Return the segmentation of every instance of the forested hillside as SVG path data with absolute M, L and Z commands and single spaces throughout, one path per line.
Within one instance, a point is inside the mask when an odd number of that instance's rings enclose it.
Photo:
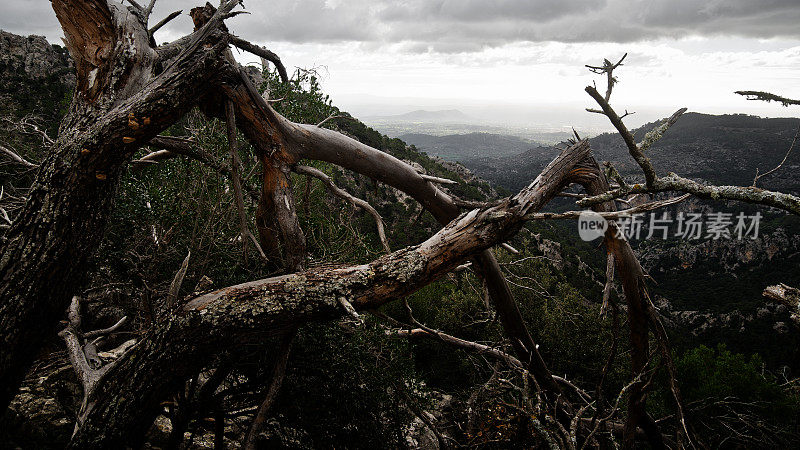
M 783 345 L 782 342 L 797 342 L 796 331 L 788 327 L 783 308 L 774 309 L 763 303 L 762 285 L 788 280 L 792 283 L 800 283 L 800 224 L 796 217 L 773 211 L 762 211 L 765 215 L 759 238 L 752 240 L 632 240 L 644 266 L 657 283 L 653 289 L 663 300 L 664 311 L 672 316 L 673 326 L 691 334 L 693 341 L 711 345 L 721 341 L 741 352 L 760 352 L 774 363 L 795 366 L 800 357 L 794 349 L 796 345 Z M 716 184 L 748 185 L 752 183 L 758 169 L 762 174 L 779 164 L 786 154 L 800 125 L 800 119 L 771 119 L 742 115 L 713 115 L 687 112 L 653 148 L 649 155 L 655 164 L 696 179 Z M 526 185 L 528 174 L 540 172 L 558 153 L 558 148 L 530 145 L 518 155 L 486 154 L 479 157 L 464 156 L 456 159 L 496 186 L 514 191 Z M 614 162 L 615 169 L 632 181 L 639 168 L 630 158 L 622 138 L 617 133 L 605 133 L 589 140 L 600 160 Z M 800 165 L 800 155 L 792 151 L 780 171 L 759 180 L 759 187 L 796 193 L 800 188 L 800 183 L 794 175 Z M 722 211 L 753 214 L 760 209 L 738 203 L 693 200 L 666 210 L 673 218 L 679 213 Z M 462 142 L 461 155 L 478 152 L 475 140 L 465 135 L 439 138 L 420 142 L 420 150 L 442 154 L 437 142 Z M 649 123 L 633 131 L 638 141 L 658 123 Z M 566 199 L 552 203 L 555 209 L 572 209 L 571 202 Z M 575 233 L 574 224 L 560 223 L 565 234 Z M 647 235 L 648 224 L 644 224 L 643 237 Z
M 451 161 L 474 161 L 483 158 L 490 158 L 494 159 L 519 155 L 532 146 L 531 142 L 514 136 L 486 133 L 469 133 L 443 136 L 435 136 L 423 134 L 404 134 L 398 137 L 420 149 L 431 156 L 436 156 Z M 482 172 L 481 177 L 486 175 Z
M 758 168 L 763 173 L 775 167 L 785 156 L 800 125 L 800 118 L 764 118 L 740 114 L 714 115 L 690 112 L 684 115 L 665 136 L 654 145 L 650 156 L 655 164 L 685 175 L 717 184 L 746 185 L 751 184 Z M 483 145 L 475 134 L 438 137 L 428 136 L 424 139 L 412 135 L 412 140 L 422 151 L 460 162 L 485 179 L 514 191 L 528 184 L 527 174 L 540 171 L 559 153 L 555 148 L 525 142 L 511 136 L 491 135 L 494 142 L 501 144 L 499 152 L 491 152 L 491 145 Z M 613 161 L 618 171 L 625 176 L 637 173 L 638 167 L 628 156 L 628 150 L 618 133 L 605 133 L 590 139 L 593 149 L 600 161 Z M 760 180 L 761 187 L 796 192 L 800 187 L 800 182 L 793 174 L 800 164 L 800 155 L 794 153 L 787 161 L 783 170 Z M 646 133 L 656 126 L 656 122 L 646 124 L 632 131 L 637 140 L 641 141 Z M 502 145 L 504 142 L 517 142 L 516 146 Z M 513 155 L 513 149 L 523 147 Z

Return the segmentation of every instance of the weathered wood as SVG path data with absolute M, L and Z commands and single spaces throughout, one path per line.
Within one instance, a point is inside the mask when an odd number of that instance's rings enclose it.
M 0 258 L 0 409 L 8 404 L 45 336 L 55 332 L 55 326 L 86 275 L 89 257 L 94 253 L 106 226 L 122 168 L 138 148 L 181 117 L 196 101 L 195 92 L 201 91 L 218 72 L 221 51 L 226 48 L 222 33 L 212 25 L 192 35 L 188 45 L 176 53 L 171 61 L 159 61 L 157 52 L 149 46 L 149 35 L 140 22 L 117 2 L 54 0 L 52 4 L 67 36 L 67 44 L 78 66 L 79 81 L 70 112 L 62 123 L 58 139 L 38 170 L 26 203 L 6 236 L 7 241 Z M 226 2 L 228 11 L 236 2 Z
M 306 241 L 297 216 L 290 175 L 291 167 L 299 159 L 288 150 L 288 143 L 275 127 L 274 116 L 266 114 L 263 105 L 267 103 L 256 93 L 259 102 L 253 103 L 251 92 L 255 90 L 246 74 L 237 67 L 229 65 L 226 71 L 226 79 L 220 90 L 223 96 L 234 105 L 237 126 L 253 146 L 262 169 L 262 179 L 261 194 L 256 215 L 256 224 L 262 248 L 272 260 L 280 261 L 284 270 L 291 272 L 301 271 L 305 264 L 306 250 Z M 206 113 L 214 114 L 207 108 Z
M 244 122 L 240 126 L 253 144 L 260 146 L 264 151 L 285 152 L 281 158 L 295 160 L 306 158 L 329 162 L 385 183 L 408 194 L 434 215 L 439 223 L 445 224 L 457 217 L 460 210 L 452 198 L 422 177 L 414 168 L 392 156 L 334 131 L 311 125 L 298 124 L 288 120 L 273 110 L 260 95 L 247 77 L 240 73 L 241 86 L 226 93 L 243 109 L 237 116 Z M 554 381 L 529 332 L 507 283 L 491 250 L 487 249 L 476 256 L 478 270 L 487 280 L 488 290 L 502 324 L 519 358 L 529 364 L 529 369 L 543 389 L 557 394 L 561 390 Z
M 236 36 L 230 36 L 230 42 L 236 47 L 254 54 L 274 64 L 282 81 L 288 84 L 289 78 L 286 69 L 278 55 L 271 51 L 265 48 L 257 46 Z
M 296 272 L 301 270 L 305 267 L 306 251 L 306 241 L 305 236 L 300 226 L 296 211 L 296 206 L 292 188 L 289 165 L 278 159 L 260 155 L 262 170 L 262 191 L 256 215 L 256 222 L 262 246 L 267 245 L 274 255 L 279 256 L 283 267 L 288 272 Z
M 644 370 L 648 362 L 649 354 L 649 336 L 648 297 L 644 272 L 629 243 L 620 235 L 617 223 L 611 220 L 604 236 L 604 242 L 608 254 L 613 256 L 627 305 L 631 362 L 631 370 L 634 377 L 638 377 Z M 637 428 L 642 426 L 652 448 L 664 448 L 663 438 L 657 427 L 644 425 L 647 419 L 646 408 L 646 398 L 643 391 L 644 380 L 638 379 L 630 385 L 628 395 L 628 410 L 623 435 L 624 448 L 634 448 Z M 583 186 L 588 195 L 595 195 L 609 190 L 608 182 L 594 158 L 589 158 L 576 170 L 577 182 Z M 611 213 L 617 210 L 613 200 L 593 206 L 594 211 L 601 213 Z
M 260 245 L 251 232 L 248 223 L 247 215 L 245 211 L 244 198 L 242 192 L 242 183 L 239 171 L 241 164 L 238 153 L 238 137 L 236 129 L 234 108 L 232 102 L 228 101 L 225 104 L 225 118 L 229 150 L 230 162 L 230 177 L 234 190 L 234 198 L 239 218 L 240 228 L 240 236 L 243 247 L 243 253 L 246 260 L 248 244 L 248 241 L 252 242 L 260 256 L 266 261 L 267 257 Z
M 670 173 L 663 177 L 657 177 L 655 168 L 645 152 L 686 112 L 686 108 L 681 108 L 661 124 L 647 134 L 641 144 L 636 143 L 632 134 L 623 123 L 621 118 L 610 105 L 607 98 L 602 97 L 593 86 L 588 86 L 584 89 L 601 107 L 603 111 L 597 111 L 607 116 L 625 142 L 630 154 L 641 168 L 645 176 L 646 184 L 623 185 L 615 189 L 610 189 L 577 201 L 578 206 L 591 206 L 632 194 L 665 192 L 672 191 L 688 193 L 701 198 L 717 200 L 732 200 L 775 207 L 796 214 L 800 215 L 800 197 L 784 193 L 764 190 L 751 186 L 747 187 L 737 186 L 717 186 L 704 184 Z
M 71 443 L 71 448 L 105 448 L 138 442 L 133 439 L 143 434 L 158 412 L 159 400 L 170 391 L 170 387 L 195 371 L 204 359 L 223 349 L 277 335 L 308 321 L 336 318 L 348 314 L 337 299 L 344 297 L 357 310 L 373 309 L 413 292 L 443 276 L 465 260 L 507 239 L 519 230 L 524 223 L 526 214 L 543 206 L 570 181 L 571 168 L 586 157 L 589 151 L 588 143 L 584 141 L 563 152 L 528 188 L 497 206 L 463 214 L 420 245 L 399 250 L 365 265 L 336 268 L 320 268 L 224 288 L 191 300 L 166 323 L 153 330 L 106 376 L 98 389 L 93 410 Z

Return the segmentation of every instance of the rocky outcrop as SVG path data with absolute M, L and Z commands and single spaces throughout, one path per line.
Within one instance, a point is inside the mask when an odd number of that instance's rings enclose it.
M 37 118 L 37 123 L 53 135 L 60 119 L 67 110 L 75 84 L 74 66 L 66 49 L 56 45 L 51 45 L 43 36 L 19 36 L 0 30 L 0 116 L 14 118 L 32 115 Z
M 679 241 L 677 245 L 668 246 L 655 244 L 640 247 L 637 252 L 644 267 L 651 272 L 661 272 L 674 270 L 676 265 L 684 269 L 691 269 L 700 261 L 713 261 L 718 272 L 733 273 L 745 267 L 758 264 L 771 263 L 782 257 L 788 257 L 800 251 L 800 235 L 788 233 L 785 228 L 778 228 L 767 234 L 762 234 L 756 239 L 729 239 L 707 240 L 702 242 L 684 241 Z
M 453 396 L 435 391 L 429 391 L 427 394 L 429 403 L 428 408 L 424 411 L 411 412 L 415 417 L 410 424 L 407 425 L 404 434 L 405 443 L 407 449 L 439 450 L 441 449 L 439 439 L 434 431 L 428 424 L 437 427 L 436 431 L 442 433 L 441 426 L 447 427 L 452 419 L 452 409 L 454 405 L 454 400 Z M 426 420 L 424 420 L 418 415 L 424 415 Z
M 73 87 L 75 83 L 75 76 L 72 72 L 73 64 L 66 49 L 56 45 L 52 45 L 42 36 L 20 36 L 0 30 L 0 70 L 6 74 L 12 74 L 23 75 L 32 81 L 41 81 L 56 75 L 59 81 Z M 8 78 L 3 77 L 0 82 L 5 85 L 11 84 Z
M 789 333 L 790 329 L 787 324 L 789 316 L 787 307 L 781 304 L 767 303 L 753 311 L 743 311 L 735 310 L 728 313 L 724 313 L 693 310 L 675 310 L 666 299 L 660 297 L 655 301 L 660 314 L 669 328 L 685 330 L 695 336 L 701 336 L 705 334 L 722 331 L 726 333 L 734 333 L 741 334 L 749 332 L 753 332 L 753 328 L 757 328 L 762 333 L 767 332 L 763 326 L 756 327 L 756 322 L 762 323 L 766 322 L 772 324 L 772 330 L 776 333 L 781 335 Z
M 81 390 L 73 370 L 61 354 L 57 353 L 48 358 L 41 360 L 32 370 L 2 418 L 5 430 L 0 430 L 0 448 L 60 448 L 68 441 L 73 431 L 74 421 L 74 405 L 80 404 Z

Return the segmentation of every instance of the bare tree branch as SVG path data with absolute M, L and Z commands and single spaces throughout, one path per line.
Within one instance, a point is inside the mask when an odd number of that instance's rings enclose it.
M 258 438 L 264 430 L 266 426 L 269 412 L 276 400 L 285 375 L 291 349 L 291 345 L 293 340 L 296 335 L 297 329 L 295 328 L 287 333 L 281 338 L 274 364 L 271 381 L 264 399 L 258 409 L 256 414 L 253 419 L 242 448 L 246 450 L 255 450 L 258 446 Z
M 247 216 L 244 210 L 244 203 L 239 173 L 239 169 L 241 164 L 239 160 L 238 151 L 235 113 L 233 103 L 229 100 L 225 102 L 226 120 L 226 124 L 230 158 L 231 175 L 234 191 L 236 205 L 239 217 L 241 231 L 240 233 L 243 245 L 245 260 L 247 255 L 248 239 L 252 242 L 263 260 L 267 260 L 268 258 L 255 237 L 249 230 Z
M 456 206 L 470 209 L 483 208 L 500 205 L 500 201 L 478 201 L 466 200 L 453 196 L 452 201 Z
M 606 219 L 617 219 L 634 214 L 661 208 L 679 203 L 689 198 L 692 194 L 685 194 L 681 196 L 663 200 L 645 203 L 625 210 L 609 212 L 597 212 L 597 214 Z M 532 220 L 570 219 L 577 219 L 586 211 L 569 211 L 562 213 L 535 213 L 526 218 Z
M 35 123 L 35 119 L 31 116 L 26 116 L 21 119 L 13 120 L 6 117 L 1 119 L 15 129 L 26 134 L 39 136 L 42 140 L 43 145 L 47 145 L 52 146 L 55 142 L 50 136 Z
M 505 243 L 501 243 L 500 246 L 505 249 L 511 253 L 517 255 L 521 252 L 509 244 L 504 242 Z
M 681 177 L 670 172 L 667 176 L 657 179 L 650 188 L 639 184 L 610 190 L 601 194 L 585 198 L 575 203 L 580 206 L 590 206 L 632 194 L 665 192 L 674 191 L 688 193 L 701 198 L 720 200 L 733 200 L 775 207 L 796 214 L 800 215 L 800 198 L 789 194 L 765 190 L 753 187 L 704 185 L 696 181 Z
M 0 152 L 4 153 L 7 157 L 17 164 L 29 168 L 36 168 L 40 166 L 31 162 L 23 158 L 15 152 L 1 145 L 0 146 Z
M 664 134 L 671 126 L 675 124 L 680 117 L 687 111 L 687 108 L 682 108 L 677 111 L 669 118 L 661 124 L 646 134 L 642 142 L 638 145 L 639 151 L 643 154 L 648 151 L 653 144 L 662 138 Z
M 97 341 L 106 335 L 114 332 L 126 322 L 128 317 L 124 317 L 113 326 L 102 330 L 97 330 L 83 334 L 80 330 L 81 323 L 80 298 L 74 295 L 68 310 L 68 326 L 58 334 L 65 341 L 68 351 L 68 356 L 73 368 L 81 381 L 83 389 L 83 396 L 80 411 L 76 421 L 74 432 L 76 434 L 92 408 L 92 399 L 96 390 L 104 375 L 118 363 L 120 359 L 115 360 L 101 367 L 101 362 L 97 355 L 96 346 Z M 81 342 L 97 336 L 101 336 L 96 339 L 83 345 Z
M 96 330 L 84 333 L 83 334 L 84 339 L 88 339 L 96 337 L 104 336 L 115 333 L 120 328 L 125 324 L 126 324 L 128 319 L 126 315 L 113 325 L 107 328 L 103 329 Z
M 436 339 L 446 344 L 472 352 L 479 355 L 486 355 L 492 358 L 502 361 L 510 367 L 517 369 L 524 370 L 525 367 L 521 361 L 513 356 L 497 348 L 475 342 L 465 340 L 448 334 L 441 331 L 422 326 L 419 328 L 408 328 L 397 330 L 385 330 L 388 335 L 407 338 L 416 338 L 420 337 Z M 561 384 L 568 387 L 572 390 L 581 398 L 588 402 L 591 396 L 573 383 L 562 377 L 554 375 L 553 378 Z
M 265 48 L 257 46 L 245 40 L 230 34 L 230 43 L 241 49 L 261 57 L 274 64 L 278 71 L 282 81 L 285 83 L 289 81 L 289 78 L 286 69 L 278 55 L 271 51 Z
M 558 197 L 575 198 L 580 199 L 587 198 L 586 194 L 582 194 L 566 192 L 558 193 Z
M 747 100 L 758 101 L 763 101 L 768 102 L 775 101 L 781 103 L 785 107 L 792 105 L 800 105 L 800 100 L 796 100 L 787 98 L 781 96 L 766 92 L 760 91 L 736 91 L 735 93 L 739 95 L 746 96 Z
M 696 448 L 692 440 L 687 423 L 685 408 L 678 384 L 678 373 L 672 355 L 666 330 L 651 299 L 647 295 L 647 307 L 648 315 L 655 331 L 656 339 L 660 350 L 663 363 L 666 365 L 669 377 L 668 381 L 673 398 L 676 404 L 679 422 L 690 447 Z
M 609 119 L 622 137 L 631 155 L 644 172 L 647 185 L 650 186 L 656 178 L 656 172 L 649 158 L 644 154 L 636 143 L 633 135 L 627 128 L 606 99 L 592 86 L 587 86 L 585 90 L 601 107 L 603 112 Z
M 132 161 L 132 163 L 151 163 L 166 160 L 180 155 L 188 157 L 197 161 L 211 168 L 220 174 L 229 178 L 233 184 L 231 169 L 230 166 L 219 161 L 214 157 L 206 152 L 202 149 L 197 147 L 197 143 L 192 139 L 168 136 L 156 136 L 147 143 L 152 147 L 164 149 L 166 152 L 159 151 L 151 153 L 138 160 Z M 260 194 L 259 189 L 244 180 L 240 180 L 250 196 L 253 200 L 258 201 Z
M 618 82 L 617 78 L 613 76 L 613 72 L 617 67 L 621 66 L 623 61 L 627 56 L 626 52 L 617 63 L 612 64 L 608 59 L 604 59 L 604 63 L 603 66 L 596 66 L 586 65 L 587 68 L 594 73 L 601 74 L 606 74 L 607 78 L 607 89 L 604 101 L 609 102 L 614 85 Z
M 385 226 L 382 218 L 378 212 L 367 202 L 361 199 L 355 197 L 335 185 L 332 179 L 323 172 L 315 168 L 307 166 L 296 166 L 292 168 L 297 173 L 313 177 L 323 181 L 330 192 L 337 196 L 346 200 L 355 206 L 367 211 L 374 219 L 376 223 L 379 238 L 386 252 L 391 252 L 389 243 L 385 233 Z
M 759 175 L 757 167 L 756 174 L 752 186 L 755 187 L 759 179 L 763 177 L 771 174 L 781 169 L 784 163 L 785 163 L 792 152 L 798 137 L 800 134 L 800 124 L 794 136 L 791 144 L 789 148 L 782 161 L 774 168 L 764 173 Z
M 148 30 L 151 37 L 156 32 L 172 20 L 179 16 L 182 12 L 182 10 L 178 10 L 171 13 Z
M 151 14 L 155 5 L 156 1 L 157 0 L 150 0 L 149 4 L 148 5 L 145 9 L 145 17 L 148 18 Z
M 626 311 L 628 318 L 631 370 L 633 375 L 643 374 L 650 360 L 649 343 L 649 319 L 646 311 L 648 298 L 644 271 L 628 242 L 620 232 L 617 222 L 609 219 L 604 238 L 604 243 L 608 251 L 614 254 L 616 272 L 619 276 L 627 307 Z M 646 410 L 646 384 L 641 381 L 635 381 L 630 388 L 627 416 L 623 430 L 623 443 L 626 448 L 634 448 L 637 428 L 641 426 L 652 448 L 664 448 L 663 435 L 655 424 L 649 420 Z M 578 174 L 586 174 L 586 177 L 578 176 L 577 183 L 581 184 L 589 195 L 595 195 L 609 190 L 608 182 L 596 162 L 592 159 L 584 164 Z M 614 202 L 606 202 L 593 206 L 594 212 L 601 214 L 617 211 Z M 615 350 L 612 343 L 612 351 L 609 357 L 609 361 L 615 356 Z M 595 172 L 597 176 L 587 176 Z M 603 407 L 600 403 L 598 410 Z
M 614 275 L 614 255 L 612 252 L 608 252 L 607 256 L 606 281 L 603 291 L 601 311 L 602 316 L 608 308 L 612 289 L 613 289 Z
M 448 185 L 458 184 L 458 182 L 453 180 L 433 176 L 425 174 L 420 174 L 421 177 L 425 180 L 433 183 L 444 184 L 450 184 Z
M 172 307 L 176 304 L 183 281 L 188 269 L 191 254 L 190 250 L 181 265 L 180 268 L 175 275 L 169 289 L 167 296 L 167 306 Z
M 353 117 L 346 115 L 333 113 L 320 122 L 315 126 L 320 127 L 329 121 L 333 119 L 340 118 L 344 118 L 348 119 L 355 120 Z
M 695 181 L 681 177 L 673 173 L 658 179 L 653 165 L 643 152 L 651 146 L 687 109 L 680 109 L 661 125 L 646 135 L 642 143 L 637 145 L 632 136 L 606 99 L 601 96 L 593 86 L 587 86 L 586 91 L 602 108 L 604 112 L 623 138 L 630 153 L 643 170 L 646 181 L 646 186 L 638 184 L 632 186 L 622 185 L 618 188 L 577 201 L 578 206 L 595 205 L 632 194 L 674 191 L 689 193 L 702 198 L 734 200 L 779 208 L 800 215 L 800 198 L 787 194 L 762 190 L 755 187 L 721 186 L 704 185 Z M 743 95 L 756 95 L 760 93 L 751 91 L 739 91 Z

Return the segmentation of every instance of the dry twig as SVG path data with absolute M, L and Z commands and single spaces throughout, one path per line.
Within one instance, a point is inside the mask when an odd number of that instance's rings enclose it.
M 295 166 L 293 169 L 296 173 L 316 178 L 324 182 L 330 192 L 337 196 L 346 200 L 355 206 L 367 211 L 375 220 L 379 237 L 384 248 L 387 253 L 391 251 L 385 232 L 385 226 L 382 218 L 378 212 L 367 202 L 361 199 L 355 197 L 345 191 L 334 184 L 333 180 L 323 172 L 315 168 L 307 166 Z

